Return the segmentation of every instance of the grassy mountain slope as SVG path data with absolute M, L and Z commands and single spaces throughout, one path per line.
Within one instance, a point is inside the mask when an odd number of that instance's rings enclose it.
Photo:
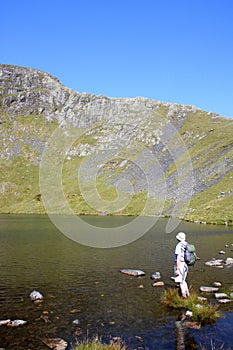
M 161 102 L 138 97 L 133 99 L 116 99 L 76 92 L 62 85 L 57 79 L 46 73 L 31 69 L 0 64 L 0 126 L 1 140 L 0 149 L 1 153 L 0 164 L 1 169 L 0 182 L 0 213 L 45 213 L 39 178 L 41 162 L 46 145 L 57 130 L 66 130 L 68 124 L 82 133 L 68 146 L 64 145 L 60 160 L 62 164 L 62 181 L 64 194 L 68 204 L 76 214 L 140 215 L 147 203 L 146 215 L 161 215 L 183 217 L 185 220 L 233 224 L 233 121 L 212 113 L 205 112 L 195 107 Z M 52 185 L 48 190 L 52 197 L 55 190 Z M 56 159 L 51 159 L 51 166 L 56 163 Z M 96 199 L 96 188 L 98 195 Z

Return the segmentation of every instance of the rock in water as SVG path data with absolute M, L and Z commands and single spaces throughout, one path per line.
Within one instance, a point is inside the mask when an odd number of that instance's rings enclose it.
M 26 324 L 28 322 L 24 320 L 22 320 L 16 319 L 18 320 L 9 321 L 11 322 L 7 323 L 7 326 L 12 327 L 18 327 Z
M 228 257 L 225 261 L 225 264 L 228 265 L 233 265 L 233 258 Z
M 32 301 L 42 300 L 43 299 L 43 295 L 38 291 L 34 290 L 29 294 L 31 295 L 29 295 Z
M 78 319 L 75 319 L 73 322 L 74 325 L 79 325 L 80 323 Z
M 140 270 L 128 269 L 123 269 L 119 271 L 121 272 L 121 273 L 133 276 L 141 276 L 145 275 L 145 272 Z
M 151 275 L 151 279 L 152 279 L 156 280 L 161 278 L 161 276 L 160 272 L 156 272 Z
M 215 293 L 215 298 L 218 299 L 227 299 L 227 294 L 225 293 Z
M 47 339 L 41 339 L 43 343 L 51 349 L 56 350 L 65 350 L 67 348 L 68 344 L 66 341 L 61 338 L 51 338 Z
M 0 320 L 0 326 L 5 325 L 6 325 L 12 321 L 9 319 L 5 319 L 7 320 Z
M 201 292 L 208 292 L 206 293 L 211 292 L 209 293 L 213 292 L 216 292 L 220 289 L 216 287 L 201 286 L 200 289 Z
M 206 262 L 205 265 L 215 267 L 223 267 L 223 260 L 219 259 L 217 259 L 213 258 L 212 260 Z
M 164 286 L 164 282 L 161 281 L 153 283 L 153 287 L 163 287 Z

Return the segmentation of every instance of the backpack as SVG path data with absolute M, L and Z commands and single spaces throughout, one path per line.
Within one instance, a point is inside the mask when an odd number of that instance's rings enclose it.
M 195 246 L 193 244 L 187 243 L 184 247 L 184 257 L 185 263 L 189 266 L 193 266 L 195 264 L 196 260 L 197 259 Z

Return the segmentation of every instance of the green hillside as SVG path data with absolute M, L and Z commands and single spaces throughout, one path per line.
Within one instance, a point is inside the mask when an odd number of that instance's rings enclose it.
M 68 133 L 70 128 L 80 131 L 76 138 L 66 137 L 57 154 L 55 145 L 49 161 L 48 173 L 59 167 L 62 171 L 62 190 L 69 207 L 77 214 L 106 215 L 145 215 L 174 216 L 193 221 L 233 225 L 233 121 L 210 112 L 203 111 L 195 107 L 161 102 L 138 97 L 133 99 L 111 98 L 78 93 L 62 85 L 57 79 L 46 73 L 27 68 L 4 65 L 0 65 L 0 124 L 1 142 L 0 213 L 13 213 L 42 214 L 46 213 L 40 181 L 40 174 L 43 169 L 43 159 L 51 139 L 56 146 L 57 132 Z M 48 196 L 56 199 L 56 174 L 48 185 Z M 53 207 L 58 213 L 61 208 L 62 202 L 54 200 Z

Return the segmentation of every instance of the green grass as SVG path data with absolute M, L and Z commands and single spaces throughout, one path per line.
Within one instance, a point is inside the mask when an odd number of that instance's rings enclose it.
M 104 344 L 99 337 L 96 337 L 96 338 L 90 341 L 86 341 L 80 342 L 72 349 L 75 350 L 109 350 L 126 350 L 126 348 L 121 339 L 112 340 L 111 339 L 110 344 Z
M 173 309 L 181 309 L 188 310 L 192 312 L 192 321 L 200 323 L 202 325 L 215 323 L 216 319 L 220 317 L 220 314 L 218 310 L 218 305 L 212 305 L 206 302 L 202 302 L 198 299 L 198 295 L 192 291 L 190 293 L 190 297 L 185 299 L 180 296 L 178 290 L 174 288 L 168 288 L 163 294 L 161 298 L 161 302 L 165 305 Z

